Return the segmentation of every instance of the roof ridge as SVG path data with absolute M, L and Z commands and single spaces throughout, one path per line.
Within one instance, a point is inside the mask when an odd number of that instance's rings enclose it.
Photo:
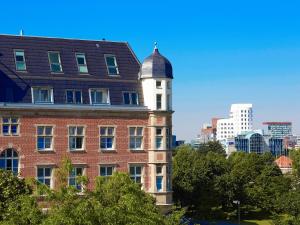
M 118 41 L 104 40 L 100 40 L 86 39 L 72 38 L 56 37 L 41 36 L 27 35 L 22 35 L 24 36 L 13 34 L 0 34 L 0 36 L 8 36 L 15 37 L 26 38 L 30 38 L 53 39 L 69 40 L 80 41 L 84 41 L 101 42 L 105 42 L 120 43 L 127 44 L 127 42 L 125 41 Z

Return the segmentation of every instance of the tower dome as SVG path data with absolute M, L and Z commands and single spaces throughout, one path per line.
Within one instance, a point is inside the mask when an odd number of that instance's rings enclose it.
M 171 64 L 169 60 L 159 53 L 157 46 L 155 46 L 153 53 L 145 59 L 141 66 L 140 73 L 140 77 L 141 79 L 146 78 L 166 78 L 173 79 L 172 65 Z

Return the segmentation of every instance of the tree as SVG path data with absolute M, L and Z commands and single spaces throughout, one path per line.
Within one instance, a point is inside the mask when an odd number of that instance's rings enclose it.
M 201 153 L 206 154 L 209 152 L 213 152 L 224 156 L 225 158 L 226 154 L 225 150 L 222 145 L 219 141 L 209 141 L 209 142 L 201 144 L 200 145 L 198 149 Z
M 161 224 L 172 225 L 179 224 L 179 221 L 176 222 L 176 214 L 167 218 L 161 214 L 155 203 L 155 201 L 153 197 L 141 190 L 140 186 L 132 181 L 128 175 L 123 173 L 115 173 L 108 179 L 98 178 L 95 191 L 87 192 L 82 197 L 73 192 L 69 192 L 59 204 L 53 205 L 47 217 L 42 223 L 46 225 L 59 225 L 63 224 L 74 225 L 81 225 L 112 224 L 116 225 L 135 224 L 147 224 L 152 225 Z
M 226 172 L 226 158 L 221 154 L 209 151 L 205 154 L 202 152 L 194 150 L 192 147 L 186 145 L 178 147 L 177 153 L 173 160 L 173 181 L 174 199 L 184 207 L 187 207 L 190 212 L 194 212 L 200 214 L 204 217 L 211 217 L 211 208 L 220 206 L 219 195 L 215 188 L 216 178 Z
M 11 203 L 17 200 L 19 196 L 32 194 L 32 192 L 31 188 L 26 183 L 24 179 L 21 179 L 16 176 L 11 172 L 6 170 L 0 170 L 0 220 L 2 220 L 10 203 Z

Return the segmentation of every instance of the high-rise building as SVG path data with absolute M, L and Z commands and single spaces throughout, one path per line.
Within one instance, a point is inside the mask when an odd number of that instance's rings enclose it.
M 290 122 L 265 122 L 262 124 L 266 126 L 266 130 L 267 134 L 271 135 L 273 137 L 279 138 L 283 138 L 287 137 L 292 136 L 292 123 Z
M 40 182 L 52 188 L 56 188 L 55 168 L 59 167 L 62 158 L 67 157 L 72 160 L 74 171 L 70 172 L 69 184 L 79 189 L 83 188 L 76 180 L 76 176 L 85 175 L 89 178 L 88 189 L 94 188 L 96 176 L 110 176 L 115 171 L 127 172 L 133 181 L 141 184 L 143 189 L 154 196 L 158 205 L 169 208 L 172 204 L 171 166 L 172 156 L 171 148 L 172 134 L 172 82 L 173 76 L 171 63 L 155 48 L 152 54 L 141 64 L 127 42 L 120 42 L 39 37 L 0 35 L 0 168 L 9 170 L 22 177 L 34 177 Z
M 232 104 L 231 106 L 230 113 L 230 117 L 226 119 L 221 119 L 217 120 L 217 140 L 218 140 L 225 143 L 228 138 L 233 138 L 238 135 L 244 132 L 251 131 L 253 126 L 253 117 L 252 104 Z
M 214 141 L 216 140 L 217 124 L 217 120 L 218 122 L 219 118 L 212 118 L 211 123 L 209 124 L 203 124 L 202 128 L 201 129 L 200 134 L 198 138 L 199 139 L 199 143 L 206 143 L 210 141 Z

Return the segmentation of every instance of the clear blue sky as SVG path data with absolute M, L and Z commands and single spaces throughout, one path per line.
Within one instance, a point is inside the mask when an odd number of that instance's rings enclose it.
M 175 78 L 174 83 L 174 131 L 180 139 L 191 139 L 198 133 L 202 123 L 207 122 L 214 116 L 226 117 L 231 103 L 239 103 L 248 102 L 254 104 L 255 128 L 261 127 L 261 122 L 266 120 L 285 121 L 293 121 L 295 133 L 300 134 L 300 24 L 299 1 L 264 1 L 260 0 L 244 1 L 147 1 L 101 1 L 77 0 L 69 1 L 65 0 L 37 1 L 28 0 L 24 1 L 1 1 L 0 28 L 0 33 L 17 34 L 22 27 L 26 35 L 84 38 L 84 39 L 100 39 L 128 41 L 141 61 L 152 52 L 154 40 L 158 42 L 160 51 L 169 58 L 173 65 Z

